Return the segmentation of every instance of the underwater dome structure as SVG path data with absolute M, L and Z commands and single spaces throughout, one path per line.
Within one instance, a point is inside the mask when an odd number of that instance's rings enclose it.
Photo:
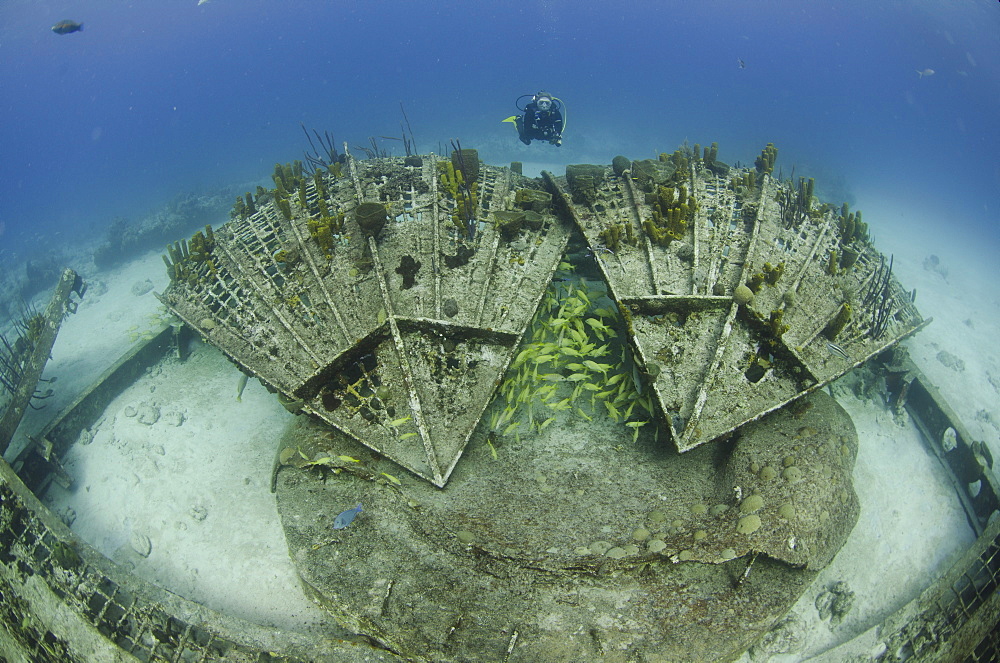
M 889 368 L 895 409 L 910 408 L 930 439 L 951 439 L 956 474 L 980 487 L 965 503 L 982 536 L 974 549 L 879 635 L 881 645 L 931 661 L 934 652 L 914 624 L 986 624 L 989 598 L 977 591 L 998 581 L 995 483 L 952 414 L 896 345 L 927 324 L 856 210 L 818 200 L 812 180 L 774 177 L 775 146 L 767 145 L 752 168 L 730 167 L 712 146 L 684 147 L 653 159 L 567 166 L 565 176 L 523 177 L 518 166 L 493 167 L 457 144 L 450 155 L 343 157 L 318 169 L 296 162 L 275 165 L 273 187 L 239 197 L 226 223 L 170 245 L 164 260 L 171 283 L 158 297 L 179 320 L 130 352 L 49 426 L 12 467 L 0 463 L 0 504 L 5 525 L 0 572 L 11 641 L 40 660 L 86 660 L 92 655 L 149 660 L 536 661 L 735 660 L 780 620 L 840 550 L 858 519 L 859 501 L 851 480 L 860 442 L 850 415 L 822 387 L 872 359 Z M 101 414 L 112 393 L 168 353 L 181 357 L 189 329 L 267 387 L 295 417 L 275 444 L 271 484 L 290 556 L 306 593 L 346 630 L 324 638 L 243 623 L 137 579 L 83 543 L 34 496 L 52 482 L 69 481 L 58 459 Z M 622 426 L 633 444 L 612 444 L 600 438 L 607 425 Z M 846 610 L 847 592 L 829 596 L 829 611 Z M 70 272 L 62 296 L 85 291 Z

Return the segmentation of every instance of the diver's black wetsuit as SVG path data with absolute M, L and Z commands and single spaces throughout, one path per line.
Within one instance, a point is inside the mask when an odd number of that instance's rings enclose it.
M 549 111 L 540 111 L 533 100 L 526 107 L 523 116 L 517 119 L 516 124 L 520 139 L 524 144 L 529 145 L 532 140 L 545 140 L 556 146 L 560 146 L 562 141 L 561 136 L 563 125 L 563 116 L 554 103 Z

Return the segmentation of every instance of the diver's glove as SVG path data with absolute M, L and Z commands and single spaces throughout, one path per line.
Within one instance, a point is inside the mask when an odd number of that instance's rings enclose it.
M 554 145 L 557 146 L 561 146 L 562 142 L 562 138 L 555 138 L 550 142 Z

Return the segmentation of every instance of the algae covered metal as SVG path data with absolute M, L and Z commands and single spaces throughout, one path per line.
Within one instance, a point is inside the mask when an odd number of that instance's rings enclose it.
M 697 146 L 640 162 L 617 157 L 611 166 L 570 165 L 564 177 L 524 178 L 508 169 L 482 165 L 475 151 L 456 149 L 448 160 L 436 156 L 356 160 L 349 155 L 329 168 L 307 174 L 299 163 L 275 167 L 275 188 L 239 199 L 229 223 L 171 247 L 167 265 L 172 280 L 163 302 L 243 368 L 280 393 L 290 408 L 310 412 L 436 485 L 443 487 L 494 393 L 559 262 L 573 224 L 580 230 L 622 315 L 639 379 L 650 387 L 671 437 L 681 452 L 718 438 L 825 385 L 926 324 L 892 273 L 892 262 L 874 248 L 860 213 L 818 201 L 812 180 L 772 177 L 777 150 L 768 144 L 753 168 L 731 168 L 718 160 L 716 145 L 703 151 Z
M 239 200 L 229 223 L 171 247 L 166 263 L 172 279 L 161 301 L 244 369 L 278 392 L 289 407 L 309 412 L 436 485 L 444 486 L 490 399 L 563 253 L 570 229 L 551 213 L 551 196 L 536 183 L 507 169 L 481 165 L 475 150 L 457 150 L 449 160 L 434 156 L 356 160 L 349 155 L 329 169 L 309 174 L 298 163 L 275 167 L 275 189 Z
M 821 203 L 813 196 L 813 180 L 781 181 L 771 176 L 777 150 L 769 144 L 753 169 L 732 169 L 715 159 L 717 147 L 678 151 L 655 160 L 633 162 L 618 156 L 612 166 L 568 166 L 565 179 L 545 175 L 550 188 L 560 197 L 586 239 L 625 318 L 636 355 L 657 398 L 677 448 L 682 452 L 716 439 L 824 385 L 925 325 L 913 304 L 915 293 L 906 292 L 891 274 L 891 262 L 873 248 L 860 214 Z

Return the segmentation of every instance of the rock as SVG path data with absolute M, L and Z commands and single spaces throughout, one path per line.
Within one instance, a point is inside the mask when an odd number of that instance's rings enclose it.
M 957 372 L 961 372 L 965 370 L 965 366 L 964 361 L 946 350 L 942 350 L 937 355 L 937 360 L 945 366 Z
M 138 281 L 133 284 L 131 288 L 131 291 L 134 296 L 142 296 L 152 291 L 154 286 L 151 280 L 147 279 L 143 281 Z
M 804 625 L 802 620 L 793 613 L 778 623 L 759 640 L 749 651 L 750 659 L 755 662 L 759 661 L 764 662 L 771 660 L 772 656 L 779 654 L 792 654 L 802 650 L 803 644 L 800 634 L 804 632 Z
M 160 416 L 160 411 L 158 407 L 149 403 L 141 403 L 137 409 L 137 420 L 144 425 L 151 426 L 159 420 Z
M 173 411 L 162 414 L 161 420 L 165 423 L 177 427 L 181 426 L 185 422 L 185 417 L 183 413 L 175 411 Z
M 923 263 L 923 267 L 926 271 L 930 271 L 936 273 L 946 280 L 947 280 L 949 271 L 946 267 L 942 265 L 938 256 L 931 254 L 924 259 Z
M 62 521 L 69 527 L 73 525 L 77 517 L 76 511 L 68 505 L 57 514 Z
M 830 619 L 831 625 L 838 625 L 853 606 L 855 593 L 849 589 L 846 582 L 838 581 L 822 591 L 816 598 L 815 606 L 822 620 Z
M 635 651 L 650 660 L 731 660 L 755 641 L 768 626 L 781 619 L 841 546 L 857 520 L 859 506 L 850 481 L 858 440 L 849 416 L 829 395 L 817 391 L 798 408 L 779 411 L 744 427 L 730 449 L 708 444 L 679 455 L 641 445 L 589 445 L 585 454 L 574 448 L 576 437 L 526 436 L 494 457 L 485 444 L 471 444 L 445 492 L 419 481 L 389 491 L 366 477 L 396 470 L 388 461 L 368 461 L 322 480 L 316 470 L 282 465 L 276 477 L 276 501 L 296 570 L 324 608 L 357 632 L 375 634 L 397 651 L 418 652 L 443 663 L 470 660 L 497 641 L 497 624 L 518 624 L 520 657 L 530 661 L 595 661 L 595 639 L 608 651 Z M 290 427 L 280 447 L 300 449 L 310 457 L 366 456 L 357 444 L 331 435 L 330 429 L 304 419 Z M 756 551 L 755 600 L 732 602 L 729 590 L 716 597 L 711 587 L 730 587 Z M 333 546 L 316 546 L 330 538 L 333 515 L 360 501 L 367 515 Z M 397 586 L 377 620 L 372 621 L 370 587 L 386 576 L 409 579 L 405 594 Z M 761 467 L 781 468 L 790 455 L 801 481 L 760 480 Z M 443 652 L 437 634 L 446 633 L 462 615 L 462 628 L 453 631 Z M 616 626 L 604 627 L 593 615 L 616 615 Z M 829 610 L 845 610 L 849 601 L 845 593 Z M 586 598 L 570 605 L 560 598 L 573 592 Z M 545 467 L 544 483 L 538 473 L 525 475 L 525 468 Z M 575 626 L 543 628 L 542 623 Z M 780 507 L 794 503 L 794 513 Z
M 132 532 L 130 539 L 130 545 L 133 551 L 145 558 L 149 556 L 151 552 L 151 542 L 148 536 L 137 532 Z

